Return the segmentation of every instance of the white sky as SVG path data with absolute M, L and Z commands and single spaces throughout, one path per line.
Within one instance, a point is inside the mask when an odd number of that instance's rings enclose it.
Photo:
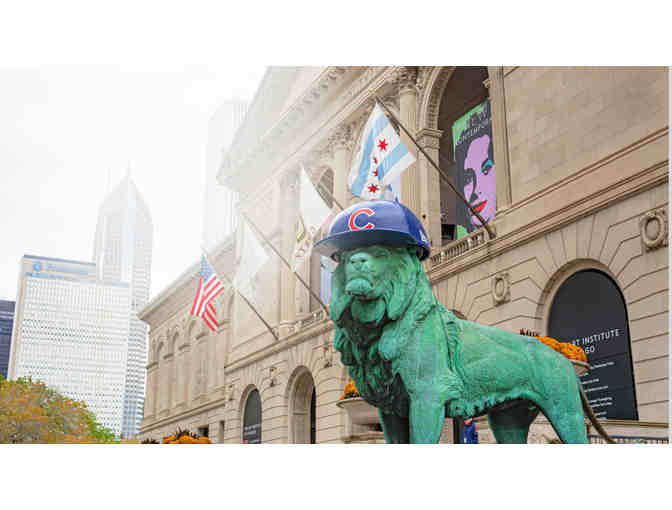
M 207 123 L 218 106 L 228 98 L 251 99 L 265 70 L 263 65 L 209 67 L 198 65 L 172 71 L 121 69 L 110 66 L 72 66 L 0 68 L 0 243 L 0 299 L 15 300 L 19 259 L 25 254 L 82 260 L 91 260 L 98 209 L 106 191 L 110 171 L 112 188 L 122 179 L 129 164 L 133 178 L 149 206 L 154 225 L 154 242 L 150 296 L 155 296 L 199 257 L 202 229 Z

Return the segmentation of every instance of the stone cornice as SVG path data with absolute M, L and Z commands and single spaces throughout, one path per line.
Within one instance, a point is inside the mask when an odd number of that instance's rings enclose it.
M 258 174 L 260 168 L 268 169 L 264 175 L 259 176 L 262 181 L 282 170 L 283 166 L 297 165 L 310 150 L 325 143 L 331 131 L 341 124 L 350 122 L 349 117 L 356 113 L 370 95 L 369 88 L 379 90 L 387 85 L 395 72 L 395 68 L 373 67 L 371 68 L 348 68 L 341 78 L 340 89 L 336 86 L 317 102 L 301 106 L 301 115 L 282 119 L 259 140 L 255 147 L 249 150 L 245 158 L 231 158 L 228 169 L 222 168 L 218 175 L 218 181 L 244 193 L 248 190 L 242 180 L 246 174 L 254 173 Z
M 311 117 L 314 109 L 324 102 L 324 98 L 337 91 L 341 82 L 362 68 L 331 67 L 326 68 L 313 82 L 279 117 L 263 135 L 250 146 L 236 137 L 233 141 L 225 159 L 229 168 L 223 167 L 218 171 L 218 181 L 224 185 L 240 191 L 238 187 L 234 185 L 237 177 L 243 169 L 258 159 L 260 155 L 275 155 L 272 141 L 289 130 L 294 130 L 300 121 Z M 244 120 L 245 124 L 249 122 L 255 122 L 259 120 L 249 116 Z M 245 126 L 240 126 L 239 131 L 243 131 Z

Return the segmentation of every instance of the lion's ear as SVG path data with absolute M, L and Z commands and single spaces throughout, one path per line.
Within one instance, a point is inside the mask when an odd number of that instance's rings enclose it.
M 400 250 L 395 258 L 398 266 L 392 273 L 394 278 L 397 279 L 392 286 L 392 294 L 388 303 L 388 317 L 392 320 L 398 320 L 404 313 L 416 291 L 417 277 L 419 262 L 414 255 Z
M 344 311 L 347 307 L 352 298 L 345 291 L 345 271 L 343 263 L 340 262 L 332 274 L 331 285 L 330 316 L 331 320 L 336 323 L 339 321 Z

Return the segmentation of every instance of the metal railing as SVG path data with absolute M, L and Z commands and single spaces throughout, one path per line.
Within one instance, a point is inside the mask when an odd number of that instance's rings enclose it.
M 615 435 L 611 435 L 612 439 L 618 444 L 669 444 L 669 439 L 664 437 L 636 436 Z M 588 439 L 591 444 L 606 444 L 605 440 L 602 436 L 595 434 L 589 434 Z

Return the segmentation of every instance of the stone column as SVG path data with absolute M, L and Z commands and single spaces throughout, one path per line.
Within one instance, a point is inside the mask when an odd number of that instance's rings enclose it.
M 330 147 L 332 154 L 332 168 L 334 175 L 334 185 L 333 194 L 336 199 L 343 207 L 347 207 L 351 194 L 349 191 L 347 181 L 350 169 L 348 167 L 349 157 L 352 147 L 352 133 L 350 125 L 342 125 L 337 128 L 330 140 Z M 340 209 L 334 203 L 334 211 L 339 213 Z
M 158 367 L 158 363 L 155 361 L 151 361 L 147 366 L 146 397 L 144 418 L 156 417 L 156 407 L 157 381 Z
M 399 71 L 399 93 L 400 121 L 412 135 L 416 132 L 416 125 L 418 90 L 416 86 L 417 74 L 417 67 L 402 67 Z M 402 185 L 402 202 L 421 219 L 423 214 L 421 202 L 421 182 L 418 161 L 405 170 L 401 177 Z M 416 146 L 402 130 L 400 137 L 409 150 L 417 159 L 418 153 Z
M 289 261 L 294 247 L 296 235 L 296 229 L 298 218 L 298 170 L 294 168 L 285 172 L 281 179 L 281 204 L 280 212 L 281 218 L 282 240 L 281 252 Z M 286 336 L 289 332 L 288 324 L 294 321 L 296 316 L 295 296 L 296 284 L 296 278 L 284 264 L 281 267 L 280 283 L 281 287 L 280 314 L 280 336 Z
M 422 154 L 418 154 L 418 161 L 420 184 L 420 208 L 421 214 L 418 216 L 421 220 L 429 237 L 431 250 L 441 248 L 441 198 L 440 194 L 441 182 L 438 172 Z M 417 137 L 418 143 L 437 164 L 439 160 L 439 147 L 442 131 L 428 128 L 420 129 Z
M 496 171 L 497 203 L 497 215 L 508 209 L 512 202 L 507 125 L 503 66 L 488 67 L 489 79 L 484 83 L 489 89 L 491 107 L 493 142 L 493 148 Z

